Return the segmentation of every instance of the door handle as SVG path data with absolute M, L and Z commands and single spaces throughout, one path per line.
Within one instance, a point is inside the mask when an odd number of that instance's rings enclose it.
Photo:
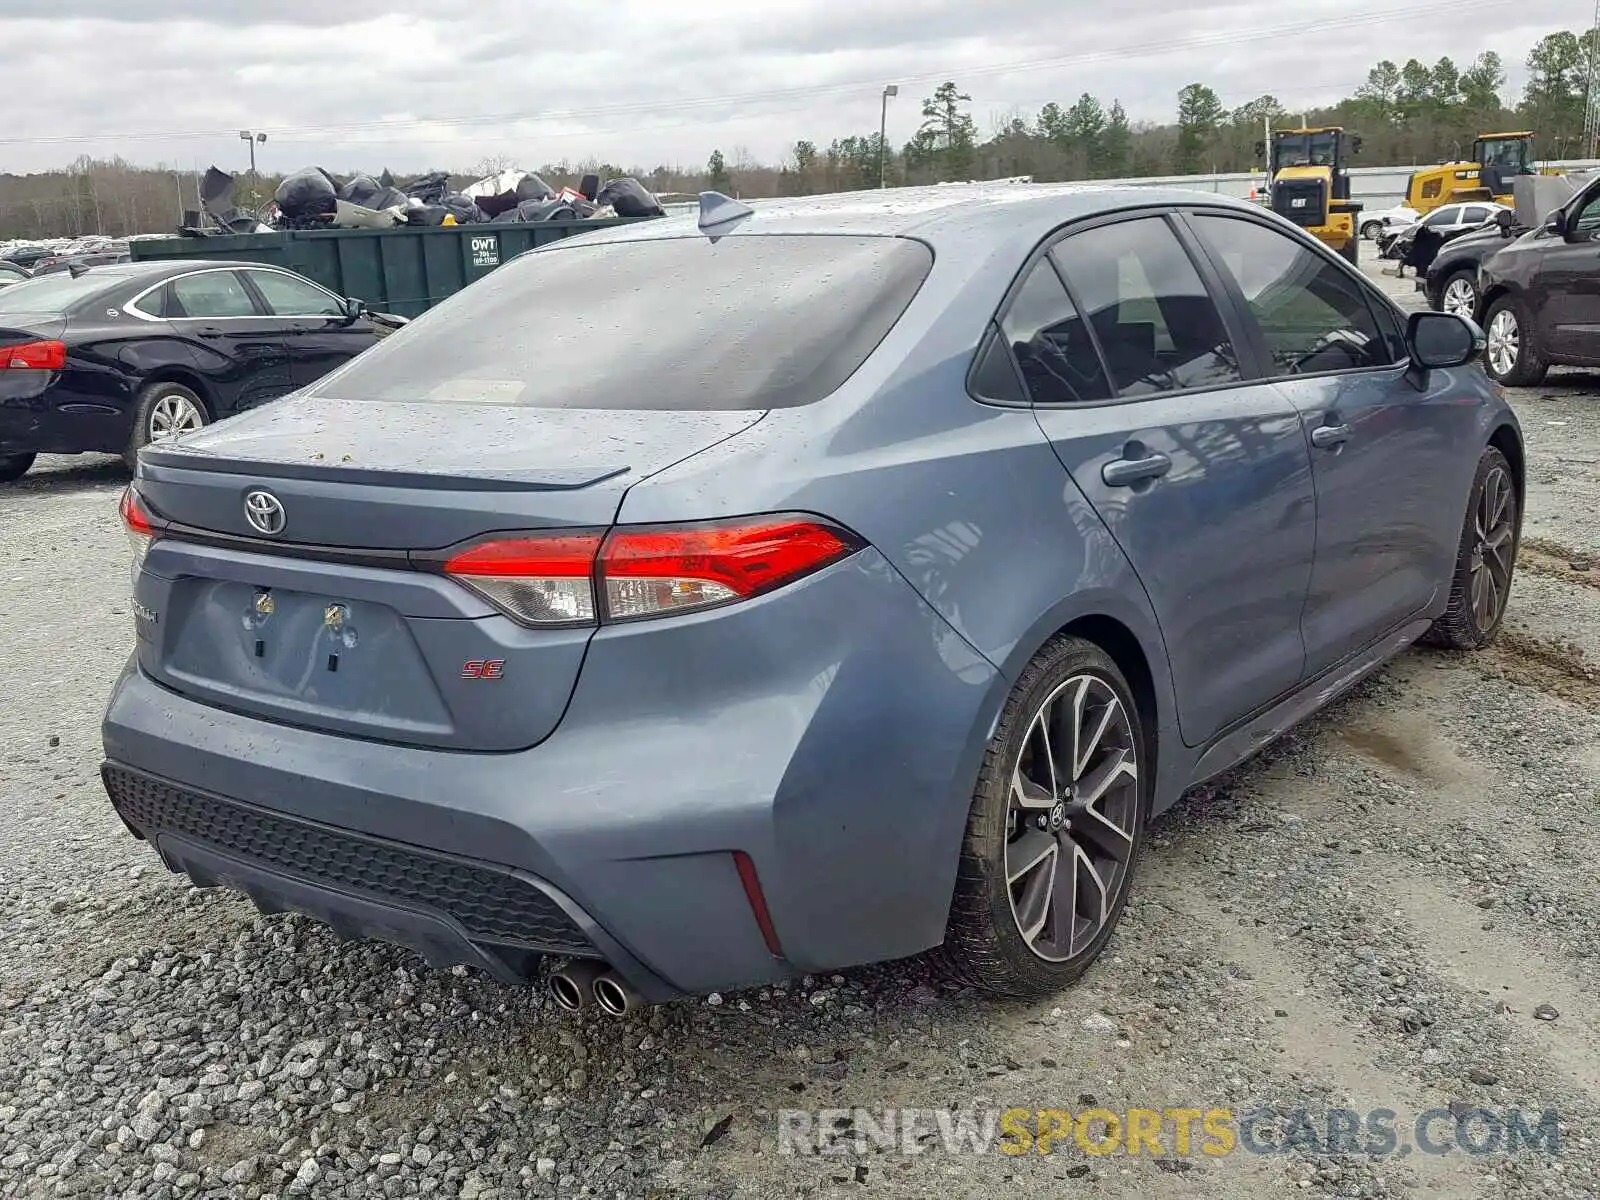
M 1324 449 L 1333 449 L 1339 447 L 1352 436 L 1352 431 L 1349 425 L 1343 424 L 1323 425 L 1313 429 L 1311 435 L 1312 444 L 1317 448 Z
M 1146 480 L 1152 480 L 1164 475 L 1171 469 L 1172 461 L 1169 456 L 1156 452 L 1141 458 L 1132 459 L 1122 458 L 1106 463 L 1101 472 L 1103 481 L 1108 487 L 1130 486 Z

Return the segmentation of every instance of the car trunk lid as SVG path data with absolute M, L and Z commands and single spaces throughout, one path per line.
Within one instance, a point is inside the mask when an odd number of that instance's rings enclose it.
M 143 452 L 135 488 L 157 523 L 170 522 L 171 535 L 156 539 L 136 580 L 142 667 L 172 689 L 233 710 L 331 732 L 400 743 L 482 751 L 518 750 L 548 737 L 565 709 L 592 631 L 589 626 L 527 628 L 514 622 L 474 592 L 435 572 L 418 569 L 421 555 L 496 532 L 543 529 L 605 530 L 631 484 L 757 423 L 763 412 L 644 412 L 289 399 Z M 270 496 L 284 520 L 273 535 L 252 524 L 245 499 L 257 492 Z

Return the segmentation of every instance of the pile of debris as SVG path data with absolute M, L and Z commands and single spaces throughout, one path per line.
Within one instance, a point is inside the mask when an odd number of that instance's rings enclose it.
M 512 169 L 483 179 L 459 191 L 453 190 L 448 172 L 432 172 L 399 185 L 387 170 L 376 178 L 361 173 L 344 180 L 321 168 L 305 168 L 284 178 L 272 201 L 254 214 L 240 210 L 233 201 L 234 177 L 212 166 L 201 183 L 202 214 L 190 214 L 182 232 L 191 236 L 309 229 L 390 228 L 402 225 L 430 227 L 472 224 L 662 216 L 665 212 L 657 199 L 634 178 L 624 177 L 604 182 L 595 174 L 585 176 L 578 188 L 554 188 L 535 173 Z M 208 217 L 218 228 L 208 228 L 202 217 Z

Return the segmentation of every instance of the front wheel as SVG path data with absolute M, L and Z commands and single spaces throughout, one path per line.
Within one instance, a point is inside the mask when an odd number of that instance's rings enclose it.
M 1507 606 L 1514 574 L 1520 538 L 1519 504 L 1510 463 L 1498 449 L 1491 447 L 1483 452 L 1472 486 L 1445 613 L 1433 623 L 1423 639 L 1424 643 L 1450 649 L 1475 650 L 1485 646 L 1500 628 Z
M 1539 383 L 1548 370 L 1539 348 L 1535 323 L 1525 306 L 1512 296 L 1502 296 L 1490 307 L 1486 321 L 1486 346 L 1484 355 L 1486 372 L 1496 381 L 1511 386 L 1527 386 Z
M 136 465 L 138 452 L 143 446 L 168 440 L 201 428 L 208 423 L 208 415 L 204 403 L 197 394 L 188 388 L 172 382 L 157 382 L 146 387 L 140 396 L 129 446 L 123 457 L 131 471 Z
M 21 478 L 31 468 L 35 461 L 36 455 L 32 453 L 17 454 L 0 456 L 0 483 L 11 482 Z
M 1478 300 L 1478 294 L 1475 271 L 1464 269 L 1454 273 L 1447 278 L 1441 290 L 1440 311 L 1472 319 L 1475 313 Z
M 1050 994 L 1080 977 L 1107 943 L 1125 905 L 1142 841 L 1153 769 L 1132 691 L 1114 661 L 1096 644 L 1065 635 L 1050 642 L 1025 669 L 1012 692 L 984 760 L 970 813 L 945 940 L 945 953 L 961 977 L 993 993 L 1030 999 Z

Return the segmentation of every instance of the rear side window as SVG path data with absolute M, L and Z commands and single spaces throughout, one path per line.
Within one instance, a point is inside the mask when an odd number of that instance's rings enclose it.
M 1196 230 L 1239 285 L 1247 305 L 1264 335 L 1274 375 L 1292 375 L 1385 366 L 1394 361 L 1390 344 L 1379 327 L 1361 284 L 1343 269 L 1284 233 L 1242 219 L 1202 215 L 1192 218 Z
M 557 247 L 528 254 L 473 284 L 313 387 L 311 394 L 358 400 L 478 403 L 561 408 L 740 410 L 805 405 L 827 396 L 852 375 L 899 319 L 932 266 L 932 252 L 920 242 L 890 236 L 733 235 L 715 242 L 696 237 Z
M 1110 399 L 1111 393 L 1102 365 L 1087 327 L 1067 293 L 1048 256 L 1036 264 L 1016 294 L 1000 326 L 1025 381 L 1030 398 L 1037 404 L 1083 403 Z
M 181 310 L 181 314 L 190 318 L 226 318 L 257 316 L 254 303 L 239 277 L 233 271 L 209 271 L 174 279 L 170 284 L 173 298 Z
M 1177 390 L 1226 386 L 1242 379 L 1235 350 L 1220 314 L 1191 259 L 1164 218 L 1152 217 L 1124 221 L 1069 236 L 1050 252 L 1085 311 L 1097 337 L 1118 396 L 1135 397 Z

